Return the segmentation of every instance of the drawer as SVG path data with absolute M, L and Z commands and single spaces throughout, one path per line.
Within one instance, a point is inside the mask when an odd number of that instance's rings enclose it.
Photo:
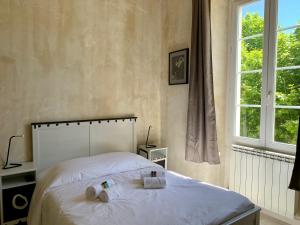
M 4 189 L 2 195 L 3 193 L 3 221 L 6 222 L 14 220 L 21 218 L 27 217 L 30 203 L 31 199 L 35 186 L 35 184 L 28 184 L 30 185 L 26 185 L 7 189 Z

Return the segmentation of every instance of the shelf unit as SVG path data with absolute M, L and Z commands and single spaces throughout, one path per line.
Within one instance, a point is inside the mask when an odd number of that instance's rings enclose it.
M 167 169 L 167 156 L 168 148 L 166 147 L 156 147 L 146 148 L 146 146 L 144 145 L 140 145 L 137 152 L 138 154 L 150 160 L 151 161 L 160 165 Z
M 0 189 L 1 187 L 0 196 L 0 209 L 1 225 L 26 224 L 27 216 L 31 198 L 35 187 L 36 179 L 36 168 L 33 162 L 23 162 L 22 166 L 10 169 L 0 170 Z

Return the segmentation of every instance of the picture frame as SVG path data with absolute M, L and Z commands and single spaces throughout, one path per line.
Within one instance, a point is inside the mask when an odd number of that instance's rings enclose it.
M 186 49 L 183 49 L 172 52 L 169 53 L 169 85 L 187 84 L 188 83 L 189 59 L 189 48 L 184 48 Z

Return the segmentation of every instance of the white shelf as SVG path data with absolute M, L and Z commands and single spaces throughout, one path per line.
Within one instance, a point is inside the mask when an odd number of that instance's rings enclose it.
M 166 152 L 167 148 L 168 147 L 161 147 L 157 146 L 157 147 L 146 148 L 146 146 L 145 145 L 141 145 L 140 144 L 139 149 L 141 149 L 149 153 L 154 151 L 161 150 L 165 150 Z
M 35 181 L 25 181 L 24 177 L 16 177 L 16 178 L 9 180 L 5 181 L 2 185 L 2 188 L 3 190 L 16 187 L 23 186 L 36 183 Z
M 27 221 L 27 217 L 22 217 L 24 218 L 19 218 L 19 219 L 7 222 L 2 225 L 13 225 L 11 224 L 16 225 L 20 222 L 20 221 L 25 222 Z
M 25 209 L 20 210 L 16 213 L 15 209 L 10 208 L 10 202 L 16 194 L 20 193 L 28 199 L 30 199 L 34 190 L 36 181 L 36 165 L 32 162 L 22 162 L 22 165 L 18 167 L 6 169 L 0 169 L 0 224 L 8 225 L 9 224 L 17 224 L 21 221 L 26 222 L 26 218 L 27 214 L 28 207 L 24 208 Z M 4 216 L 5 213 L 8 216 Z M 7 221 L 4 223 L 4 219 Z M 7 195 L 4 197 L 3 195 Z
M 138 148 L 138 153 L 151 161 L 155 163 L 157 163 L 161 165 L 164 165 L 164 168 L 167 168 L 167 154 L 168 148 L 166 147 L 156 147 L 146 148 L 146 146 L 144 145 L 140 145 Z M 159 163 L 161 162 L 164 161 L 164 163 L 163 164 Z
M 33 171 L 37 170 L 36 169 L 36 167 L 33 162 L 22 162 L 22 166 L 8 169 L 1 169 L 0 172 L 0 177 L 8 176 L 17 174 Z
M 156 162 L 154 161 L 159 161 L 163 159 L 166 159 L 166 155 L 160 152 L 156 151 L 152 153 L 151 156 L 151 161 Z
M 162 161 L 167 159 L 165 158 L 159 158 L 161 159 L 150 160 L 153 162 L 157 162 Z

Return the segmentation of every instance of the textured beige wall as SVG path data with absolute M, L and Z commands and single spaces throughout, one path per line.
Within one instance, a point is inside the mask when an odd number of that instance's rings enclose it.
M 9 136 L 25 132 L 25 139 L 17 141 L 13 148 L 12 159 L 17 160 L 31 160 L 31 137 L 30 122 L 81 119 L 135 115 L 139 117 L 138 124 L 138 140 L 144 142 L 147 125 L 152 124 L 154 130 L 152 138 L 157 141 L 160 136 L 160 115 L 161 33 L 161 1 L 157 0 L 25 0 L 0 0 L 0 125 L 0 151 L 3 159 L 5 155 Z
M 188 93 L 188 85 L 182 85 L 168 86 L 167 82 L 168 76 L 168 62 L 166 59 L 169 52 L 190 46 L 191 40 L 192 8 L 192 0 L 169 0 L 165 2 L 165 11 L 163 15 L 164 27 L 163 39 L 165 48 L 164 57 L 161 86 L 162 90 L 161 111 L 162 109 L 162 125 L 163 143 L 169 146 L 169 162 L 168 160 L 169 169 L 174 170 L 186 175 L 199 179 L 223 186 L 226 186 L 225 171 L 225 145 L 224 141 L 225 133 L 225 113 L 226 91 L 226 79 L 227 67 L 226 63 L 227 53 L 227 24 L 228 0 L 212 0 L 212 32 L 214 83 L 217 121 L 218 141 L 219 149 L 221 153 L 221 165 L 209 165 L 205 163 L 199 164 L 191 162 L 185 161 L 185 142 L 187 113 Z
M 0 122 L 0 151 L 3 159 L 5 155 L 9 136 L 19 133 L 25 133 L 25 139 L 17 141 L 13 148 L 14 153 L 11 157 L 15 160 L 31 160 L 31 122 L 109 117 L 128 115 L 138 115 L 138 141 L 143 142 L 145 137 L 147 125 L 152 124 L 153 128 L 152 139 L 158 143 L 160 140 L 169 147 L 169 168 L 187 175 L 217 184 L 224 185 L 224 140 L 226 57 L 227 47 L 226 42 L 227 0 L 212 0 L 212 27 L 215 91 L 217 114 L 219 145 L 221 152 L 222 165 L 212 166 L 184 161 L 188 85 L 168 86 L 168 52 L 190 46 L 191 32 L 192 0 L 51 0 L 0 0 Z

